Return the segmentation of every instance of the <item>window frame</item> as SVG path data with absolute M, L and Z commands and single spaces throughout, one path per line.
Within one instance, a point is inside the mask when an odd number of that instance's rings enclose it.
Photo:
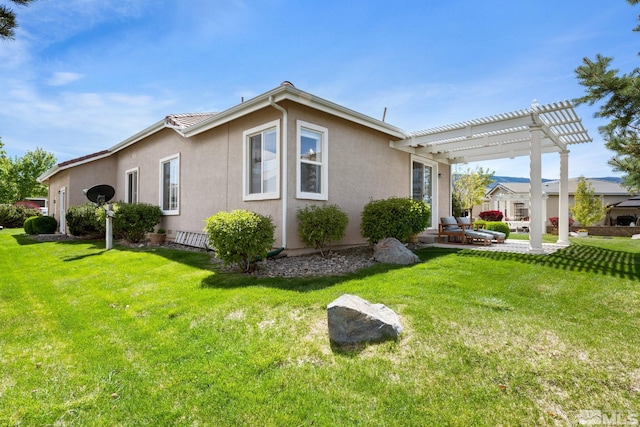
M 440 179 L 438 163 L 428 159 L 414 155 L 411 155 L 410 164 L 410 197 L 413 198 L 413 164 L 418 163 L 431 168 L 431 185 L 432 189 L 431 193 L 431 224 L 427 229 L 438 228 L 438 187 L 439 183 L 438 180 Z
M 267 200 L 280 198 L 281 163 L 280 146 L 280 120 L 274 120 L 244 131 L 242 135 L 243 141 L 243 195 L 243 201 Z M 250 138 L 257 135 L 263 135 L 267 132 L 275 128 L 276 140 L 275 162 L 276 176 L 275 191 L 269 192 L 251 193 L 250 190 L 251 179 L 250 175 L 251 171 L 250 158 L 251 153 Z M 264 165 L 264 159 L 260 162 Z M 264 142 L 264 135 L 261 140 Z
M 328 201 L 329 191 L 328 184 L 329 170 L 329 142 L 328 128 L 301 120 L 296 120 L 296 198 L 300 199 Z M 322 135 L 321 148 L 322 158 L 320 162 L 304 161 L 301 158 L 301 141 L 303 129 L 318 133 Z M 308 164 L 312 164 L 320 166 L 321 174 L 320 185 L 322 190 L 318 193 L 301 191 L 302 177 L 302 163 Z
M 139 171 L 139 167 L 134 167 L 136 168 L 129 169 L 125 171 L 125 203 L 131 203 L 135 204 L 139 203 L 139 178 L 140 176 Z M 135 183 L 135 201 L 129 199 L 132 199 L 130 192 L 130 177 L 134 175 L 134 173 L 136 178 Z
M 163 215 L 179 215 L 180 211 L 180 153 L 176 153 L 176 154 L 169 156 L 163 158 L 159 160 L 159 205 L 162 211 Z M 164 194 L 164 180 L 163 167 L 165 163 L 169 163 L 174 160 L 178 161 L 176 167 L 177 183 L 176 209 L 170 209 L 166 210 L 163 208 Z

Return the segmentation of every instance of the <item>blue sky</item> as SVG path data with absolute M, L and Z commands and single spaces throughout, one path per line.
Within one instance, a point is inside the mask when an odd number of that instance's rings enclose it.
M 14 41 L 0 41 L 0 136 L 9 155 L 18 157 L 38 146 L 55 154 L 59 162 L 108 148 L 163 118 L 168 114 L 225 110 L 248 98 L 266 92 L 288 79 L 298 88 L 379 119 L 387 107 L 386 121 L 409 132 L 526 108 L 535 99 L 541 104 L 576 98 L 584 93 L 573 73 L 584 57 L 594 58 L 597 53 L 615 57 L 613 66 L 627 72 L 638 65 L 640 34 L 633 32 L 639 11 L 623 0 L 533 0 L 368 1 L 214 0 L 167 1 L 159 0 L 38 0 L 27 8 L 15 6 L 19 24 Z M 614 154 L 605 149 L 597 128 L 605 122 L 592 117 L 597 108 L 583 105 L 576 108 L 594 141 L 571 147 L 569 176 L 616 176 L 606 162 Z M 481 163 L 499 175 L 528 176 L 527 158 Z M 558 155 L 550 154 L 543 157 L 543 177 L 558 178 Z

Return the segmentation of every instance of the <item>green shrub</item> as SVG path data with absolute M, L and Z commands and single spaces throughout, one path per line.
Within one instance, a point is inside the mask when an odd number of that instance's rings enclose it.
M 33 227 L 36 234 L 52 234 L 56 232 L 57 226 L 58 224 L 55 218 L 51 216 L 37 216 L 33 222 Z
M 403 242 L 407 240 L 409 236 L 420 233 L 430 224 L 430 207 L 424 202 L 415 200 L 408 198 L 401 198 L 393 197 L 385 200 L 373 200 L 366 204 L 362 214 L 361 229 L 361 233 L 364 238 L 368 239 L 371 244 L 388 237 L 393 237 Z
M 57 226 L 57 222 L 54 217 L 48 216 L 43 216 L 33 216 L 26 219 L 23 225 L 25 232 L 30 235 L 41 234 L 50 234 L 55 233 Z
M 491 230 L 501 232 L 505 234 L 505 238 L 509 238 L 510 232 L 509 225 L 504 222 L 500 221 L 490 221 L 478 220 L 474 222 L 474 225 L 483 225 L 487 230 Z
M 301 240 L 308 246 L 319 250 L 324 257 L 324 248 L 333 241 L 337 241 L 344 237 L 346 228 L 348 224 L 348 216 L 336 205 L 327 205 L 319 206 L 313 205 L 298 210 L 297 215 L 298 225 L 298 229 Z
M 113 229 L 114 235 L 121 236 L 128 241 L 132 243 L 137 243 L 144 239 L 146 233 L 154 231 L 155 226 L 159 224 L 162 217 L 162 212 L 160 206 L 142 203 L 134 204 L 120 203 L 114 206 Z M 99 215 L 104 218 L 104 209 L 99 209 L 103 212 Z
M 105 226 L 102 222 L 100 213 L 96 211 L 101 208 L 98 208 L 92 203 L 88 203 L 80 206 L 70 206 L 67 211 L 65 216 L 66 220 L 66 224 L 71 234 L 75 236 L 97 235 L 104 234 L 105 230 Z
M 205 230 L 208 234 L 210 243 L 215 249 L 217 257 L 227 265 L 237 263 L 242 271 L 251 271 L 252 261 L 265 257 L 275 241 L 274 236 L 275 227 L 270 217 L 266 217 L 246 210 L 235 210 L 230 212 L 222 211 L 206 219 Z
M 29 217 L 42 215 L 41 211 L 37 209 L 26 208 L 22 206 L 15 206 L 8 204 L 0 204 L 0 225 L 6 228 L 22 228 L 25 222 Z
M 28 218 L 24 221 L 23 226 L 24 229 L 26 234 L 32 235 L 36 234 L 34 223 L 37 217 L 38 216 L 33 216 Z

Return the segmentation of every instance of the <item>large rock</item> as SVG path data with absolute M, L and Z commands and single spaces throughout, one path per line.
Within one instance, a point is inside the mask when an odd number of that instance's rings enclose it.
M 416 255 L 397 239 L 393 238 L 386 238 L 374 244 L 374 259 L 379 262 L 391 264 L 410 265 L 419 262 L 418 256 Z
M 339 345 L 354 344 L 361 342 L 395 339 L 403 331 L 398 315 L 392 310 L 382 304 L 373 304 L 355 295 L 344 294 L 332 302 L 327 306 L 328 312 L 328 328 L 331 341 Z

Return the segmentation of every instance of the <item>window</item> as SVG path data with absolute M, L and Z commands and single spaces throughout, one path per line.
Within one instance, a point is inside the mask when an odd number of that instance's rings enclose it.
M 160 160 L 160 205 L 164 215 L 175 215 L 179 214 L 179 172 L 180 154 L 175 155 Z
M 125 203 L 138 203 L 138 175 L 139 169 L 135 168 L 126 171 Z
M 516 221 L 520 221 L 524 219 L 522 218 L 528 217 L 528 208 L 529 207 L 525 206 L 525 203 L 518 202 L 514 203 L 515 217 Z
M 279 121 L 275 121 L 243 132 L 244 146 L 244 170 L 243 174 L 244 200 L 257 200 L 279 198 L 280 167 L 279 152 Z
M 323 127 L 297 120 L 297 197 L 303 199 L 324 200 L 328 200 L 328 129 Z
M 432 225 L 437 215 L 436 197 L 435 196 L 436 186 L 433 180 L 436 171 L 435 166 L 419 160 L 413 159 L 412 162 L 412 199 L 417 200 L 424 201 L 430 208 Z

